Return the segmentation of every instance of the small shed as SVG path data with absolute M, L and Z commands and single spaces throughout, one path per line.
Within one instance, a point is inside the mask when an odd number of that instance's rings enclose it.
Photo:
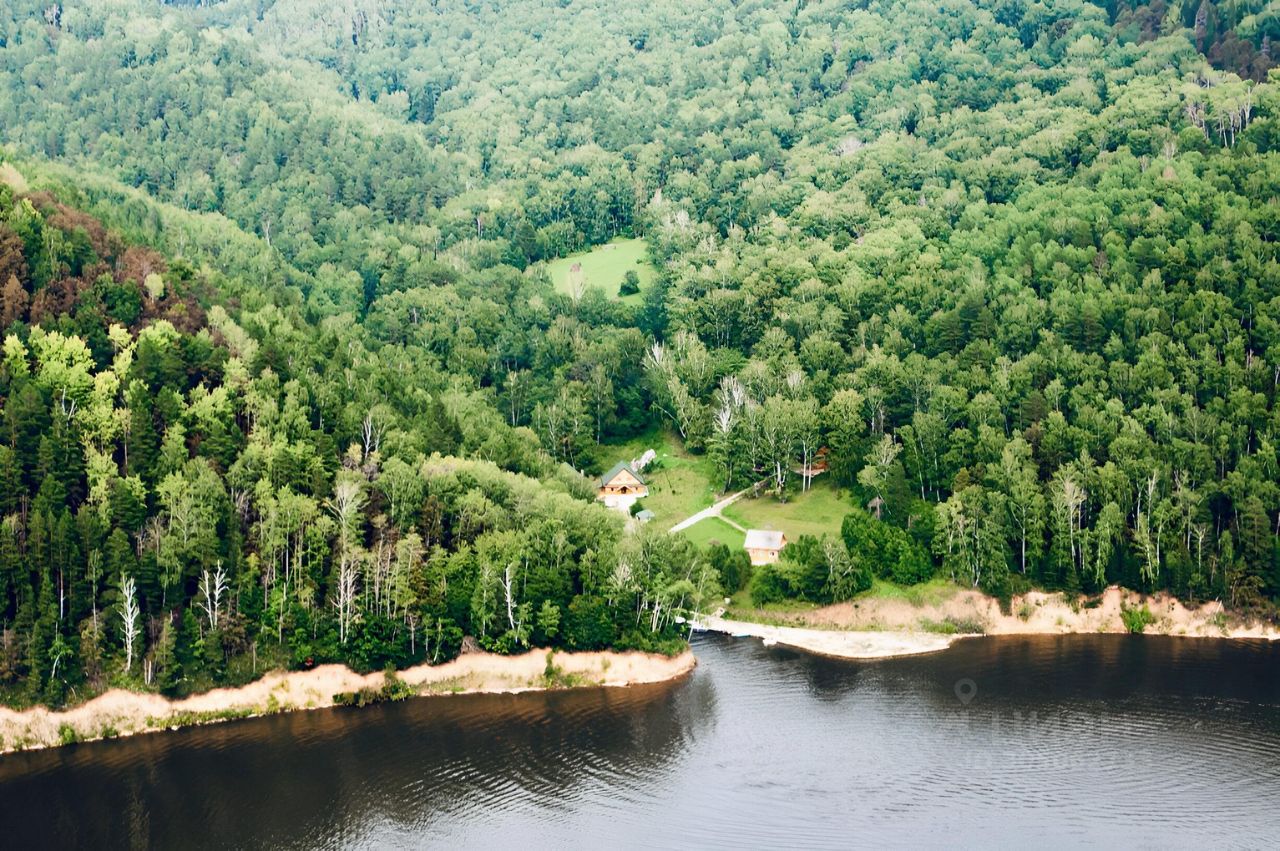
M 774 563 L 779 559 L 780 553 L 786 544 L 785 535 L 780 531 L 751 529 L 746 532 L 744 547 L 747 551 L 752 565 L 762 565 Z
M 648 495 L 647 484 L 641 475 L 625 462 L 619 462 L 602 476 L 598 483 L 597 499 L 608 507 L 626 511 L 638 500 Z
M 655 513 L 648 509 L 643 509 L 635 514 L 636 519 L 643 523 L 647 523 L 655 519 L 656 517 Z

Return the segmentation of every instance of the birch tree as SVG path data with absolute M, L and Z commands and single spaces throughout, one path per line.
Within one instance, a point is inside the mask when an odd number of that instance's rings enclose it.
M 339 542 L 337 580 L 332 599 L 339 621 L 339 640 L 345 645 L 357 612 L 357 593 L 360 568 L 363 560 L 358 538 L 361 514 L 365 501 L 361 481 L 350 477 L 341 477 L 335 484 L 333 496 L 326 506 L 337 521 Z
M 1002 454 L 998 476 L 1008 498 L 1005 502 L 1008 512 L 1011 530 L 1016 532 L 1019 572 L 1026 575 L 1029 542 L 1035 556 L 1041 550 L 1045 521 L 1045 498 L 1041 489 L 1032 460 L 1030 447 L 1020 436 L 1006 444 Z
M 136 581 L 131 577 L 121 574 L 120 579 L 120 589 L 121 599 L 119 615 L 121 619 L 122 641 L 126 656 L 125 673 L 128 674 L 131 670 L 134 657 L 136 640 L 140 634 L 140 610 L 136 596 Z
M 866 455 L 866 464 L 858 475 L 858 482 L 865 487 L 874 491 L 880 500 L 884 501 L 884 489 L 888 482 L 893 465 L 902 449 L 893 434 L 885 433 Z
M 221 614 L 223 596 L 229 588 L 228 579 L 221 560 L 219 560 L 212 574 L 207 568 L 203 570 L 199 586 L 199 595 L 196 605 L 204 612 L 211 632 L 217 631 Z

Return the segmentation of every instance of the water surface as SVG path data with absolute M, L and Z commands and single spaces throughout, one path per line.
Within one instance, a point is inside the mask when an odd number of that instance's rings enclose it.
M 306 712 L 0 758 L 0 822 L 7 847 L 551 847 L 902 846 L 1061 847 L 1085 844 L 1142 847 L 1272 847 L 1280 826 L 1280 647 L 1265 643 L 1107 635 L 966 640 L 941 654 L 865 663 L 822 659 L 745 639 L 697 637 L 698 670 L 682 682 L 637 688 L 416 700 L 380 707 Z

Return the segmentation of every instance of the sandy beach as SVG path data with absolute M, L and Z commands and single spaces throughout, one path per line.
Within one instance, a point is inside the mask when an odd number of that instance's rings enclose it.
M 913 631 L 858 631 L 778 626 L 713 617 L 698 620 L 699 627 L 712 631 L 738 636 L 750 636 L 763 639 L 767 643 L 775 643 L 826 656 L 853 659 L 875 659 L 935 652 L 945 649 L 959 636 Z
M 1192 608 L 1167 594 L 1143 595 L 1112 586 L 1091 604 L 1083 598 L 1073 601 L 1061 593 L 1032 592 L 1012 598 L 1011 614 L 1002 613 L 997 600 L 977 591 L 958 589 L 944 600 L 918 606 L 904 599 L 872 598 L 784 614 L 769 612 L 766 616 L 773 624 L 709 617 L 699 623 L 709 630 L 735 635 L 748 635 L 822 655 L 854 659 L 873 659 L 940 651 L 962 637 L 982 635 L 1101 633 L 1127 633 L 1121 617 L 1122 606 L 1148 608 L 1155 619 L 1144 633 L 1176 636 L 1274 640 L 1280 638 L 1280 631 L 1270 625 L 1242 622 L 1229 616 L 1217 600 Z M 930 631 L 942 623 L 959 626 L 953 635 Z
M 244 687 L 216 689 L 177 701 L 157 695 L 114 689 L 78 706 L 60 712 L 41 707 L 20 711 L 0 707 L 0 753 L 60 745 L 67 740 L 85 741 L 280 712 L 332 707 L 338 693 L 381 688 L 387 680 L 382 672 L 362 675 L 336 663 L 306 671 L 270 673 Z M 472 652 L 442 665 L 421 665 L 398 672 L 397 676 L 423 696 L 476 693 L 510 693 L 546 689 L 547 650 L 532 650 L 516 657 Z M 558 685 L 615 687 L 672 680 L 688 673 L 697 665 L 691 650 L 673 657 L 635 652 L 609 652 L 555 653 L 554 664 L 559 670 Z

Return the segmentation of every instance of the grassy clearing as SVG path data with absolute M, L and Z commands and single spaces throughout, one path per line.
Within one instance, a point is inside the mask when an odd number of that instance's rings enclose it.
M 824 534 L 839 536 L 842 520 L 854 507 L 848 492 L 837 488 L 820 476 L 807 493 L 793 493 L 785 503 L 768 496 L 755 499 L 744 497 L 726 509 L 724 515 L 746 528 L 782 530 L 792 542 L 803 534 L 818 537 Z
M 656 428 L 625 442 L 604 447 L 600 457 L 604 469 L 619 461 L 629 461 L 639 457 L 646 449 L 653 448 L 658 457 L 654 465 L 643 473 L 649 489 L 649 496 L 642 500 L 642 506 L 654 512 L 657 517 L 650 524 L 661 530 L 667 530 L 676 523 L 714 503 L 716 494 L 712 464 L 705 456 L 695 456 L 686 452 L 677 435 L 665 430 Z
M 586 287 L 599 287 L 611 298 L 619 298 L 618 291 L 627 270 L 635 270 L 639 279 L 641 293 L 620 297 L 624 303 L 639 304 L 644 290 L 653 279 L 654 270 L 647 257 L 647 247 L 643 238 L 630 239 L 618 238 L 593 250 L 550 261 L 547 265 L 547 270 L 558 292 L 571 293 L 571 269 L 576 264 L 580 264 Z
M 720 543 L 735 549 L 743 547 L 746 535 L 718 517 L 710 517 L 700 521 L 682 532 L 687 538 L 699 547 L 706 547 L 713 543 Z
M 788 600 L 765 604 L 762 608 L 752 605 L 748 590 L 744 589 L 734 594 L 726 608 L 725 617 L 732 620 L 738 620 L 777 626 L 810 626 L 799 616 L 820 608 L 816 603 L 796 600 Z
M 916 607 L 940 605 L 953 597 L 961 589 L 945 578 L 936 577 L 926 582 L 910 586 L 902 586 L 886 580 L 874 579 L 871 588 L 854 598 L 857 602 L 877 599 L 892 600 L 903 600 Z
M 801 626 L 818 629 L 873 630 L 882 628 L 873 623 L 840 627 L 834 625 L 809 623 L 801 616 L 822 607 L 811 602 L 792 600 L 771 603 L 759 608 L 752 605 L 748 592 L 744 590 L 735 594 L 726 608 L 726 618 L 783 626 Z M 911 586 L 903 586 L 881 579 L 874 580 L 871 588 L 853 598 L 852 602 L 859 603 L 875 600 L 901 600 L 915 607 L 942 605 L 962 589 L 944 578 L 936 578 L 926 582 Z M 925 631 L 953 634 L 982 632 L 985 628 L 979 623 L 946 618 L 936 623 L 922 618 L 918 627 Z

